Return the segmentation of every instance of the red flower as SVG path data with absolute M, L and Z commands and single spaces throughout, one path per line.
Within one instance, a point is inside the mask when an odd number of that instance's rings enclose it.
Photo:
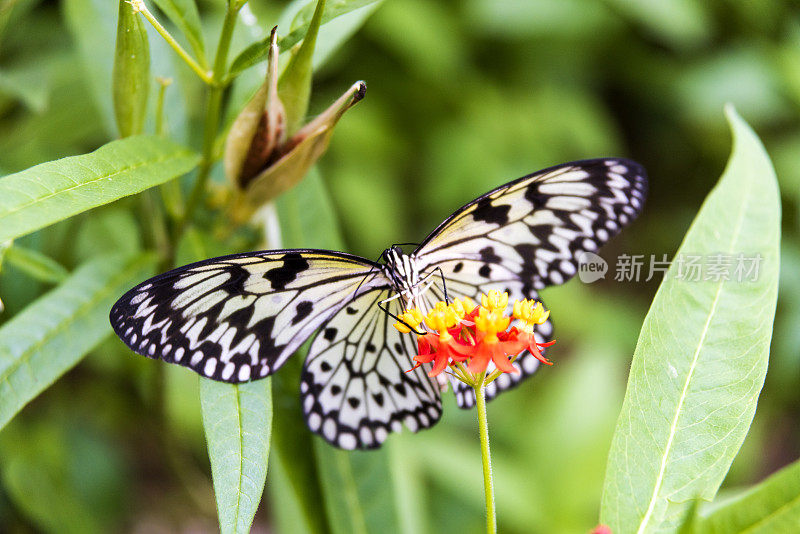
M 460 343 L 451 335 L 446 331 L 444 336 L 429 333 L 423 336 L 418 336 L 418 348 L 419 354 L 414 357 L 418 364 L 415 368 L 422 364 L 434 362 L 434 364 L 429 374 L 430 377 L 435 377 L 445 370 L 451 362 L 462 362 L 467 359 L 472 349 L 469 345 L 464 345 Z
M 541 354 L 541 349 L 555 343 L 537 343 L 533 334 L 534 325 L 544 323 L 549 315 L 538 302 L 525 300 L 514 302 L 514 317 L 523 323 L 523 328 L 509 327 L 511 318 L 505 314 L 508 303 L 508 294 L 492 291 L 481 299 L 482 305 L 476 306 L 470 299 L 456 300 L 452 303 L 440 302 L 425 316 L 417 309 L 409 310 L 400 316 L 400 320 L 394 327 L 407 334 L 413 330 L 418 334 L 418 354 L 413 358 L 417 363 L 413 370 L 423 364 L 433 363 L 429 375 L 434 378 L 452 366 L 452 374 L 469 384 L 485 378 L 489 383 L 502 372 L 519 373 L 512 360 L 526 349 L 540 361 L 549 365 L 553 364 Z M 489 362 L 493 363 L 497 371 L 486 377 Z

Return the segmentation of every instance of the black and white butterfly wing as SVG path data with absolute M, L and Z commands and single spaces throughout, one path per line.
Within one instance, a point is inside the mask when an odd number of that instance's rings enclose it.
M 430 366 L 425 366 L 409 371 L 413 366 L 412 356 L 418 352 L 413 334 L 401 334 L 393 326 L 394 320 L 378 308 L 378 303 L 391 295 L 389 290 L 376 290 L 360 296 L 338 312 L 314 338 L 305 363 L 301 381 L 301 391 L 304 414 L 309 428 L 334 445 L 346 449 L 378 447 L 390 432 L 399 431 L 403 425 L 415 432 L 434 425 L 441 417 L 441 403 L 437 381 L 427 376 Z
M 131 349 L 140 354 L 191 368 L 202 375 L 215 380 L 236 383 L 267 376 L 283 365 L 289 356 L 321 325 L 356 295 L 389 285 L 379 265 L 357 256 L 322 250 L 275 250 L 231 255 L 184 266 L 151 279 L 132 289 L 116 302 L 110 313 L 110 321 L 116 333 Z
M 522 298 L 538 298 L 538 289 L 565 282 L 577 273 L 579 260 L 584 252 L 594 252 L 638 215 L 644 203 L 647 186 L 645 171 L 638 163 L 622 159 L 596 159 L 558 165 L 508 183 L 482 196 L 459 209 L 432 232 L 413 254 L 416 266 L 425 275 L 440 269 L 449 293 L 474 297 L 491 289 L 508 291 L 511 300 Z M 513 385 L 536 368 L 531 355 L 525 354 L 517 362 L 523 373 L 498 380 L 494 390 L 494 395 Z M 459 383 L 456 388 L 457 399 L 462 407 L 474 405 L 474 395 Z M 550 336 L 553 326 L 547 323 L 539 330 L 544 340 Z M 493 396 L 491 387 L 486 396 Z

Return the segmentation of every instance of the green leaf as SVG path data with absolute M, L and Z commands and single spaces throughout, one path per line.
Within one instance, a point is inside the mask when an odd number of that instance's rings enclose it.
M 72 367 L 111 332 L 107 312 L 121 294 L 150 273 L 155 262 L 151 255 L 139 255 L 132 258 L 116 254 L 99 257 L 81 266 L 62 284 L 36 301 L 6 323 L 0 329 L 0 429 L 4 426 L 19 410 Z
M 201 66 L 206 67 L 207 62 L 200 18 L 195 0 L 152 0 L 180 30 L 186 38 L 194 53 L 195 57 Z
M 68 277 L 69 273 L 63 266 L 53 259 L 35 250 L 13 245 L 5 252 L 5 260 L 38 281 L 49 283 L 59 283 L 64 281 Z
M 773 475 L 761 483 L 734 497 L 726 500 L 720 505 L 712 504 L 708 513 L 701 509 L 701 513 L 690 526 L 689 532 L 704 533 L 724 533 L 731 532 L 754 534 L 793 532 L 800 523 L 800 461 L 796 461 Z
M 108 143 L 92 153 L 41 164 L 0 179 L 0 241 L 16 238 L 87 210 L 142 191 L 193 170 L 199 159 L 197 155 L 166 139 L 153 136 L 136 136 Z
M 294 523 L 291 530 L 284 529 L 278 531 L 297 531 L 318 534 L 326 534 L 330 532 L 320 505 L 325 500 L 321 488 L 313 436 L 304 423 L 304 418 L 298 398 L 300 378 L 306 351 L 302 351 L 291 358 L 272 379 L 274 388 L 273 402 L 275 412 L 273 442 L 273 464 L 275 469 L 271 473 L 271 482 L 268 487 L 272 499 L 278 525 Z M 302 455 L 296 451 L 306 451 Z
M 143 21 L 128 0 L 119 0 L 119 11 L 117 27 L 117 35 L 113 73 L 113 101 L 116 121 L 121 138 L 143 133 L 150 79 L 150 57 L 148 37 Z
M 737 276 L 735 263 L 731 267 L 729 280 L 715 278 L 706 271 L 701 282 L 682 278 L 680 261 L 674 261 L 660 287 L 644 322 L 632 364 L 627 391 L 611 447 L 601 509 L 601 521 L 616 532 L 674 531 L 683 521 L 697 499 L 713 499 L 749 429 L 766 372 L 777 295 L 780 227 L 780 202 L 776 178 L 769 159 L 757 137 L 731 106 L 725 110 L 734 135 L 734 148 L 724 174 L 707 199 L 685 237 L 677 255 L 696 256 L 707 259 L 719 254 L 761 259 L 757 276 Z
M 334 534 L 367 534 L 373 532 L 401 532 L 400 521 L 397 513 L 389 446 L 373 451 L 344 451 L 336 449 L 320 438 L 315 438 L 314 441 L 328 522 Z
M 302 40 L 307 33 L 313 17 L 315 2 L 309 2 L 309 4 L 299 11 L 293 22 L 290 33 L 279 39 L 278 44 L 281 50 L 287 51 Z M 234 77 L 246 69 L 267 59 L 269 44 L 269 37 L 249 46 L 238 55 L 231 64 L 230 76 Z M 383 0 L 328 0 L 326 7 L 322 16 L 321 23 L 323 25 L 341 16 L 363 7 L 379 3 Z
M 211 464 L 221 533 L 249 533 L 252 522 L 262 496 L 266 479 L 269 452 L 272 415 L 271 382 L 270 378 L 242 384 L 224 384 L 200 377 L 200 394 L 204 425 Z

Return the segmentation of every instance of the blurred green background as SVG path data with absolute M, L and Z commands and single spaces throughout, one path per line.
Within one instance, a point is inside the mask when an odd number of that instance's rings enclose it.
M 731 142 L 721 108 L 730 101 L 759 134 L 775 164 L 783 196 L 782 275 L 769 373 L 751 432 L 726 481 L 726 491 L 754 482 L 800 456 L 800 353 L 800 223 L 800 5 L 791 1 L 609 0 L 387 0 L 359 27 L 370 10 L 323 28 L 310 112 L 319 112 L 357 79 L 368 82 L 367 97 L 342 119 L 318 168 L 333 201 L 349 251 L 373 259 L 391 243 L 419 241 L 456 207 L 497 185 L 549 165 L 589 157 L 625 156 L 647 167 L 651 189 L 643 216 L 602 250 L 612 269 L 605 281 L 586 286 L 577 280 L 542 293 L 556 324 L 557 345 L 549 353 L 557 363 L 489 405 L 500 530 L 506 532 L 585 532 L 596 523 L 607 454 L 639 328 L 658 282 L 620 283 L 613 280 L 615 258 L 621 253 L 672 256 L 700 204 L 723 170 Z M 0 531 L 55 531 L 214 532 L 217 527 L 194 373 L 169 366 L 166 373 L 165 403 L 156 398 L 151 387 L 158 363 L 139 358 L 111 339 L 33 402 L 0 435 Z M 106 56 L 113 53 L 117 3 L 110 0 L 2 0 L 0 12 L 0 174 L 12 173 L 40 162 L 89 151 L 115 136 L 110 117 L 110 72 Z M 403 433 L 388 440 L 410 494 L 429 532 L 479 532 L 483 529 L 480 471 L 473 412 L 460 412 L 445 394 L 445 414 L 437 427 L 417 435 Z M 136 248 L 141 241 L 135 204 L 125 200 L 22 239 L 72 269 L 100 248 Z M 173 137 L 197 147 L 203 101 L 197 84 L 157 38 L 151 35 L 153 74 L 168 73 L 177 79 L 168 94 L 167 119 Z M 0 284 L 5 320 L 49 287 L 4 264 Z M 235 39 L 234 53 L 274 24 L 286 2 L 252 0 Z M 257 67 L 245 73 L 228 98 L 231 118 L 259 80 Z M 199 5 L 209 37 L 220 27 L 220 0 L 204 0 Z M 254 529 L 270 532 L 273 502 L 265 498 Z M 325 35 L 355 31 L 341 47 L 325 49 Z M 205 246 L 213 254 L 238 251 L 236 238 Z

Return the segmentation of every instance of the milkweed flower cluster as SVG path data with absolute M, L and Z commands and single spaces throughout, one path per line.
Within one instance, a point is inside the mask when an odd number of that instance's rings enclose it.
M 519 373 L 513 362 L 526 349 L 543 364 L 552 365 L 543 355 L 541 350 L 556 342 L 538 343 L 534 336 L 534 328 L 548 320 L 549 314 L 540 303 L 533 300 L 521 300 L 514 302 L 511 316 L 506 315 L 508 304 L 508 294 L 504 292 L 490 291 L 481 297 L 481 305 L 476 305 L 470 298 L 456 299 L 449 303 L 440 301 L 425 315 L 417 308 L 408 309 L 398 317 L 399 321 L 393 325 L 399 332 L 417 334 L 418 353 L 414 358 L 418 367 L 423 364 L 433 363 L 429 376 L 436 377 L 450 367 L 453 375 L 466 384 L 475 384 L 479 379 L 485 386 L 502 373 Z M 489 375 L 485 375 L 490 362 L 494 364 L 496 370 Z M 513 319 L 518 325 L 511 325 Z

